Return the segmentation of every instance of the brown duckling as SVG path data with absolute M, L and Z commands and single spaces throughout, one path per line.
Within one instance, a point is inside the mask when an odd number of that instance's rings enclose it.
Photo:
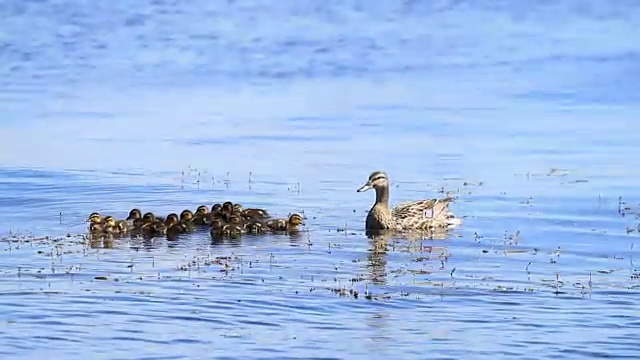
M 179 219 L 181 223 L 182 223 L 186 226 L 189 231 L 191 231 L 195 229 L 195 225 L 193 223 L 194 213 L 190 210 L 186 209 L 186 210 L 181 211 Z
M 120 235 L 120 231 L 115 219 L 111 216 L 106 216 L 103 220 L 104 225 L 104 229 L 103 231 L 104 233 L 109 235 L 116 236 Z
M 227 201 L 222 204 L 221 213 L 223 219 L 227 220 L 229 216 L 233 213 L 233 203 L 229 201 Z
M 228 228 L 228 233 L 231 238 L 237 238 L 243 235 L 244 231 L 242 227 L 238 225 L 230 224 L 228 224 L 224 226 Z
M 257 208 L 248 208 L 243 210 L 243 215 L 245 218 L 256 219 L 265 219 L 269 217 L 269 216 L 266 210 Z
M 211 231 L 218 230 L 222 228 L 225 224 L 222 219 L 212 219 L 210 223 Z
M 233 213 L 235 213 L 242 214 L 244 210 L 243 206 L 241 204 L 235 203 L 237 204 L 233 204 L 232 207 Z
M 265 229 L 266 227 L 262 222 L 256 221 L 249 221 L 245 226 L 247 233 L 249 233 L 255 235 L 260 235 L 265 233 Z
M 103 219 L 99 213 L 95 212 L 94 212 L 92 213 L 91 213 L 87 220 L 89 223 L 89 231 L 93 233 L 100 233 L 104 232 L 104 224 L 105 226 Z
M 168 215 L 165 221 L 166 231 L 167 236 L 170 238 L 176 237 L 177 235 L 186 233 L 188 230 L 187 226 L 183 223 L 179 221 L 178 215 L 173 213 Z
M 280 231 L 295 230 L 300 225 L 304 223 L 304 221 L 301 215 L 295 213 L 290 215 L 288 219 L 274 219 L 267 222 L 266 225 L 272 230 L 276 231 Z
M 141 209 L 135 208 L 130 210 L 129 213 L 129 217 L 128 215 L 126 221 L 131 221 L 134 225 L 136 221 L 142 220 L 142 211 L 139 210 Z
M 196 225 L 201 225 L 199 226 L 207 225 L 209 221 L 208 214 L 209 216 L 209 211 L 208 207 L 204 205 L 200 205 L 194 214 L 192 222 Z
M 230 215 L 229 215 L 227 223 L 231 225 L 236 225 L 242 228 L 243 226 L 244 228 L 244 220 L 241 215 L 234 213 Z
M 216 213 L 221 212 L 222 208 L 222 205 L 218 203 L 212 205 L 210 213 Z
M 300 215 L 296 213 L 294 213 L 289 216 L 287 229 L 290 230 L 297 229 L 300 225 L 304 224 L 304 218 Z

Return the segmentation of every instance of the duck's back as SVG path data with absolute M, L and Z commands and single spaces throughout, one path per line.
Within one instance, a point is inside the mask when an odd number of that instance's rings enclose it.
M 449 209 L 449 205 L 453 199 L 448 197 L 440 199 L 430 199 L 406 202 L 399 204 L 392 209 L 392 214 L 399 227 L 405 229 L 422 229 L 436 227 L 446 227 L 458 225 L 459 220 L 453 215 Z

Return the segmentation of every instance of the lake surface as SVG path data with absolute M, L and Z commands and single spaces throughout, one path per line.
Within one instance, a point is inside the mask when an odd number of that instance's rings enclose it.
M 13 0 L 0 3 L 0 195 L 0 248 L 0 353 L 8 358 L 121 359 L 358 359 L 413 358 L 561 359 L 638 356 L 640 274 L 635 259 L 639 252 L 638 119 L 640 112 L 640 10 L 633 1 L 602 2 L 577 0 L 528 2 L 440 1 L 419 2 L 323 1 L 127 1 Z M 85 240 L 87 215 L 95 210 L 124 219 L 131 208 L 166 213 L 227 200 L 265 208 L 279 216 L 302 211 L 308 219 L 300 236 L 272 235 L 216 243 L 205 230 L 182 236 L 178 241 L 121 239 L 108 243 Z M 355 192 L 373 170 L 385 170 L 392 180 L 391 202 L 437 197 L 450 190 L 457 198 L 451 210 L 464 219 L 462 226 L 438 238 L 370 240 L 363 234 L 364 218 L 375 195 Z

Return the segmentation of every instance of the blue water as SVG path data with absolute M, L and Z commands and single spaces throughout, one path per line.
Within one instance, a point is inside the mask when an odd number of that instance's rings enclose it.
M 640 109 L 640 10 L 633 1 L 388 1 L 123 1 L 16 0 L 0 2 L 0 233 L 3 237 L 0 270 L 0 353 L 7 358 L 124 359 L 443 358 L 567 359 L 610 356 L 637 358 L 639 274 L 634 258 L 640 245 L 637 211 L 640 207 L 637 126 Z M 163 214 L 227 200 L 267 208 L 280 217 L 297 210 L 308 218 L 299 236 L 274 235 L 213 243 L 207 232 L 190 233 L 177 241 L 126 239 L 103 242 L 84 239 L 86 215 L 95 210 L 123 218 L 133 206 Z M 363 233 L 364 218 L 374 194 L 354 192 L 374 169 L 390 174 L 392 202 L 435 197 L 450 190 L 458 199 L 451 209 L 465 221 L 461 227 L 435 239 L 368 239 Z

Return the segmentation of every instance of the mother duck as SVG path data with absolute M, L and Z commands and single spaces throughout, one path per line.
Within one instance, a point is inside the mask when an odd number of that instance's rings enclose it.
M 461 224 L 462 220 L 451 213 L 448 207 L 450 203 L 453 199 L 449 197 L 440 199 L 420 200 L 401 203 L 392 209 L 389 208 L 389 180 L 387 174 L 382 171 L 374 171 L 369 177 L 367 182 L 356 191 L 363 192 L 374 188 L 376 192 L 376 198 L 374 204 L 367 215 L 365 224 L 366 230 L 392 230 L 401 231 L 442 229 L 443 228 L 452 228 Z

